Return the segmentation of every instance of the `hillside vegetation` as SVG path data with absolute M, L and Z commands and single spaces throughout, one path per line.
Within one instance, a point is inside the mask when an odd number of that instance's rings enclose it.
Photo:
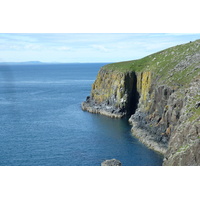
M 159 52 L 150 55 L 141 59 L 123 62 L 109 64 L 103 67 L 104 69 L 117 71 L 122 72 L 129 72 L 133 71 L 137 72 L 148 71 L 155 72 L 154 75 L 158 76 L 160 81 L 173 85 L 179 84 L 183 85 L 188 84 L 191 80 L 196 75 L 200 72 L 200 68 L 198 67 L 200 63 L 199 57 L 200 55 L 200 40 L 196 40 L 196 41 L 185 44 L 175 46 Z M 190 62 L 190 67 L 186 67 L 189 62 Z M 199 54 L 197 55 L 197 51 Z

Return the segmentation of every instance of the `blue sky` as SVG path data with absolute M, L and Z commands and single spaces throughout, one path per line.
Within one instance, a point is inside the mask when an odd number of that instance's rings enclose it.
M 194 34 L 190 33 L 186 34 L 178 33 L 127 33 L 62 33 L 61 34 L 55 33 L 52 34 L 48 33 L 39 34 L 35 33 L 31 34 L 27 33 L 22 34 L 18 33 L 0 33 L 0 62 L 17 62 L 30 61 L 53 62 L 115 62 L 138 59 L 166 48 L 198 39 L 200 39 L 200 34 Z

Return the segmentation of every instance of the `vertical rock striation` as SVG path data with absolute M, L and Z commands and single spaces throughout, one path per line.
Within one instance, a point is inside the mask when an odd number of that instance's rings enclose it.
M 137 101 L 137 97 L 135 100 L 136 92 L 136 76 L 134 72 L 121 73 L 121 72 L 107 70 L 105 69 L 101 69 L 98 74 L 96 79 L 92 87 L 91 96 L 87 97 L 86 101 L 82 103 L 82 109 L 88 111 L 92 113 L 97 113 L 105 115 L 110 117 L 119 118 L 123 117 L 126 115 L 130 114 L 134 111 L 135 107 L 133 101 Z
M 163 165 L 167 165 L 190 166 L 200 165 L 200 74 L 193 79 L 189 85 L 189 87 L 184 89 L 183 92 L 184 96 L 182 102 L 182 108 L 179 115 L 179 120 L 176 126 L 175 126 L 169 142 L 168 149 L 166 153 Z

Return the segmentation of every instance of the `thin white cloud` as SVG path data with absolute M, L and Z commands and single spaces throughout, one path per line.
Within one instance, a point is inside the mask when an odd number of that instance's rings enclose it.
M 160 41 L 156 43 L 145 43 L 143 44 L 143 48 L 149 51 L 149 50 L 152 51 L 156 51 L 156 50 L 168 48 L 177 44 L 173 42 L 168 41 L 170 42 L 160 42 Z
M 8 49 L 15 50 L 20 50 L 22 48 L 20 46 L 16 45 L 12 45 L 8 46 Z
M 41 45 L 35 44 L 28 44 L 24 46 L 24 49 L 31 50 L 37 50 L 41 49 Z
M 193 35 L 197 35 L 197 33 L 165 33 L 165 35 L 172 36 L 180 36 Z M 199 34 L 199 33 L 198 32 L 198 34 Z
M 53 47 L 52 49 L 58 50 L 61 51 L 67 51 L 71 50 L 71 48 L 66 46 L 60 46 L 58 47 Z
M 96 45 L 89 45 L 93 48 L 104 52 L 106 52 L 110 51 L 102 45 L 98 45 L 94 44 Z

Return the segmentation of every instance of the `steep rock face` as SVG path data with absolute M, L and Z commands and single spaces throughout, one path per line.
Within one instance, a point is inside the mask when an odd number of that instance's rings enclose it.
M 147 145 L 150 148 L 163 154 L 165 154 L 167 150 L 169 138 L 175 127 L 179 119 L 180 113 L 183 103 L 181 99 L 175 98 L 175 91 L 171 88 L 164 85 L 160 86 L 156 86 L 155 84 L 152 84 L 148 93 L 148 97 L 145 99 L 142 98 L 142 93 L 139 101 L 138 108 L 135 113 L 129 120 L 132 125 L 132 131 L 133 135 L 137 137 L 140 141 Z
M 144 109 L 148 107 L 148 103 L 147 99 L 149 99 L 149 92 L 151 87 L 152 81 L 151 83 L 152 79 L 151 81 L 152 73 L 149 71 L 143 71 L 145 72 L 137 73 L 137 88 L 136 88 L 140 95 L 140 107 L 143 107 Z
M 122 117 L 128 114 L 133 114 L 128 121 L 132 124 L 132 133 L 142 142 L 152 149 L 164 154 L 164 160 L 163 165 L 200 165 L 200 39 L 194 42 L 170 48 L 166 50 L 151 55 L 139 60 L 112 64 L 106 66 L 101 69 L 92 88 L 91 95 L 82 105 L 82 108 L 91 112 L 103 114 L 113 117 Z
M 134 99 L 136 95 L 137 96 L 135 88 L 136 82 L 136 76 L 134 72 L 123 73 L 114 71 L 104 70 L 106 69 L 101 69 L 99 72 L 97 77 L 93 85 L 92 84 L 92 89 L 90 97 L 87 97 L 86 101 L 82 103 L 82 109 L 93 113 L 98 113 L 112 117 L 119 118 L 132 113 L 134 109 L 134 101 L 137 101 L 137 99 L 138 98 Z
M 167 152 L 166 152 L 164 161 L 163 165 L 187 165 L 185 166 L 192 165 L 200 165 L 200 74 L 190 83 L 189 87 L 183 90 L 184 97 L 183 100 L 183 106 L 180 113 L 180 119 L 175 127 L 169 143 Z

